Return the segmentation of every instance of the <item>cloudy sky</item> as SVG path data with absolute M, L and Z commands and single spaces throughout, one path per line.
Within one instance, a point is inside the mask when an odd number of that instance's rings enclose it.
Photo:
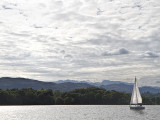
M 88 80 L 94 82 L 105 80 L 132 82 L 134 81 L 134 76 L 137 76 L 140 85 L 149 85 L 160 86 L 160 8 L 160 4 L 159 0 L 0 0 L 0 77 L 20 77 L 31 78 L 44 81 L 51 81 L 71 79 L 72 80 Z

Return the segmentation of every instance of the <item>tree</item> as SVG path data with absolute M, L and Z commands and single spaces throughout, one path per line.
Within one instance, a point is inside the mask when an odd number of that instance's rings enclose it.
M 58 105 L 63 105 L 64 102 L 62 98 L 60 97 L 59 97 L 55 99 L 55 104 Z

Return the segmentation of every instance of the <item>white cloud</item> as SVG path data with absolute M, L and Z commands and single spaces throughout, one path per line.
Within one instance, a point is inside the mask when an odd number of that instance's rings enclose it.
M 160 62 L 160 41 L 159 43 L 160 35 L 159 36 L 160 28 L 160 10 L 159 6 L 160 4 L 158 0 L 152 0 L 148 1 L 144 0 L 117 0 L 71 0 L 67 1 L 63 0 L 16 0 L 12 1 L 8 0 L 0 0 L 0 56 L 1 76 L 14 76 L 27 77 L 42 80 L 74 79 L 87 79 L 99 81 L 104 79 L 119 80 L 129 80 L 126 78 L 131 78 L 136 75 L 144 78 L 148 75 L 152 76 L 156 85 L 155 77 L 159 76 Z

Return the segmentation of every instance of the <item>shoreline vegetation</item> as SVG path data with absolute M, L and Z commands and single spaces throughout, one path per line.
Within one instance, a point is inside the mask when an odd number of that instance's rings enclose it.
M 0 105 L 129 105 L 130 101 L 131 94 L 123 92 L 111 91 L 106 91 L 105 89 L 101 88 L 93 87 L 89 87 L 91 88 L 85 88 L 77 89 L 67 92 L 54 91 L 54 92 L 50 89 L 46 89 L 36 90 L 31 88 L 19 89 L 8 89 L 4 90 L 0 89 Z M 142 93 L 143 103 L 145 105 L 160 105 L 160 93 L 157 94 L 145 93 L 143 95 Z

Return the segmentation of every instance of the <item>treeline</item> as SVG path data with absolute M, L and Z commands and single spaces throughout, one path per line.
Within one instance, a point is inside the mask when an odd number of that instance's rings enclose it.
M 160 105 L 160 93 L 154 94 L 152 94 L 148 92 L 143 94 L 142 93 L 143 101 L 146 105 Z
M 129 104 L 131 95 L 127 93 L 114 91 L 107 91 L 104 89 L 93 87 L 90 88 L 78 89 L 68 92 L 62 92 L 58 91 L 52 92 L 52 90 L 50 89 L 45 90 L 43 89 L 39 90 L 35 90 L 31 88 L 23 89 L 13 89 L 1 90 L 0 88 L 0 105 L 127 105 Z M 144 97 L 143 95 L 143 103 L 146 104 L 160 104 L 160 96 L 153 97 L 145 95 Z

